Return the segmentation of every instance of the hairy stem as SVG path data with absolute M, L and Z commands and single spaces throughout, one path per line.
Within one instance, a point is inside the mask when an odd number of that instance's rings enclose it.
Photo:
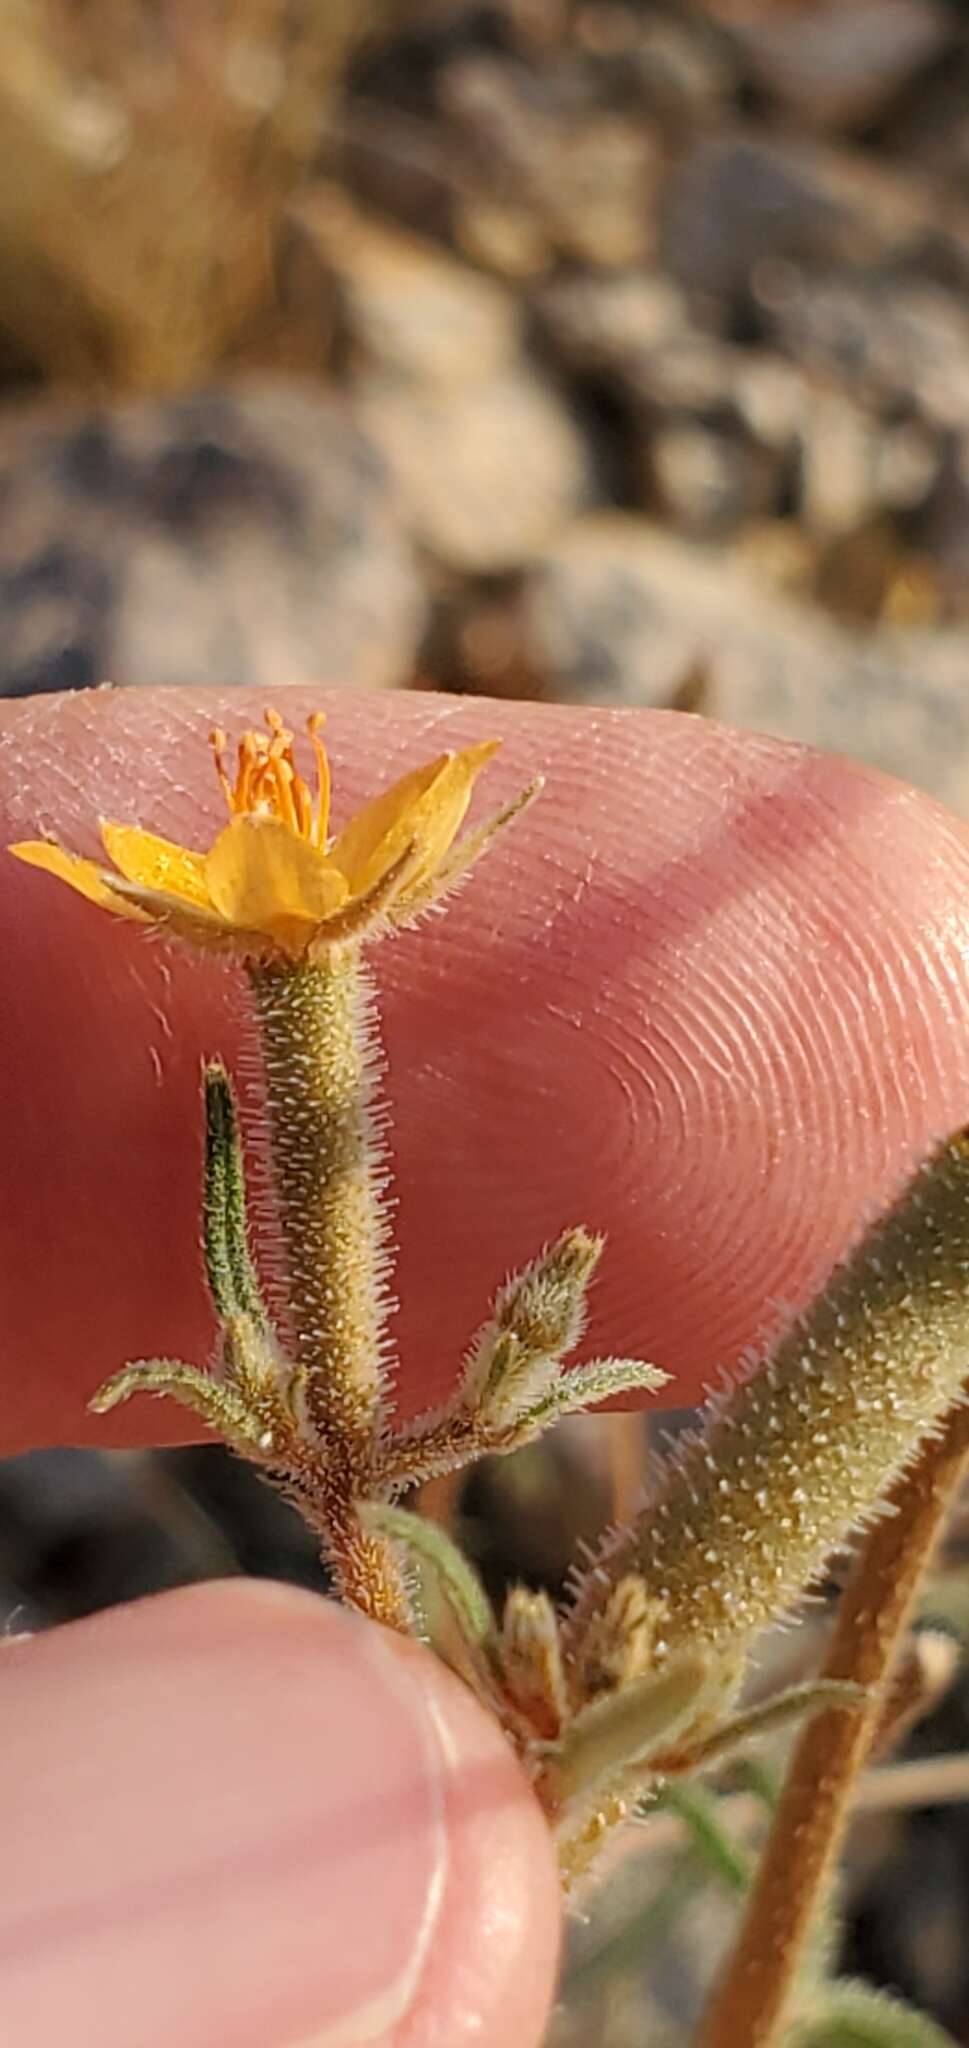
M 381 1359 L 383 1309 L 381 1284 L 385 1253 L 369 1065 L 374 1039 L 371 988 L 356 949 L 336 947 L 316 965 L 278 962 L 251 970 L 263 1047 L 271 1156 L 286 1267 L 287 1299 L 307 1412 L 322 1441 L 354 1459 L 369 1451 L 383 1406 L 384 1374 Z
M 862 1711 L 831 1708 L 816 1715 L 799 1736 L 760 1867 L 740 1939 L 701 2025 L 693 2048 L 773 2048 L 784 2025 L 811 1934 L 846 1827 L 853 1788 L 879 1726 L 884 1691 L 917 1588 L 959 1484 L 969 1450 L 969 1404 L 950 1409 L 940 1432 L 923 1443 L 915 1463 L 895 1484 L 888 1501 L 893 1513 L 878 1521 L 868 1534 L 843 1598 L 823 1674 L 826 1679 L 853 1682 L 867 1689 L 869 1701 Z
M 792 1330 L 771 1361 L 712 1408 L 706 1427 L 677 1458 L 664 1491 L 632 1528 L 607 1543 L 579 1586 L 565 1636 L 577 1691 L 581 1686 L 584 1643 L 603 1598 L 603 1584 L 638 1570 L 659 1609 L 656 1655 L 702 1643 L 712 1652 L 741 1650 L 800 1593 L 834 1547 L 873 1506 L 912 1456 L 913 1447 L 952 1402 L 969 1368 L 969 1136 L 961 1131 L 936 1153 L 834 1277 L 824 1296 Z
M 382 1350 L 386 1240 L 373 1109 L 374 1020 L 371 986 L 355 946 L 333 947 L 317 964 L 277 961 L 250 970 L 263 1048 L 271 1162 L 284 1253 L 286 1294 L 297 1378 L 309 1433 L 284 1446 L 279 1476 L 319 1535 L 343 1597 L 371 1618 L 407 1632 L 411 1614 L 394 1546 L 381 1534 L 363 1526 L 356 1503 L 370 1491 L 387 1390 Z
M 345 1475 L 331 1466 L 314 1470 L 311 1459 L 281 1472 L 282 1480 L 309 1527 L 320 1536 L 322 1553 L 330 1566 L 342 1600 L 370 1619 L 408 1635 L 414 1632 L 412 1611 L 394 1546 L 380 1531 L 366 1527 Z

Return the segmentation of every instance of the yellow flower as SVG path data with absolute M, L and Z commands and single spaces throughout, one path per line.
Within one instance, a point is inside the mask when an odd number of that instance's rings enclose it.
M 52 873 L 102 908 L 199 943 L 250 957 L 280 952 L 291 958 L 312 957 L 323 946 L 405 922 L 443 893 L 469 867 L 499 824 L 519 808 L 531 790 L 456 847 L 453 843 L 467 810 L 475 778 L 501 744 L 490 740 L 435 759 L 408 774 L 358 812 L 334 840 L 328 838 L 330 769 L 320 735 L 323 714 L 312 715 L 307 725 L 316 760 L 316 790 L 312 790 L 294 765 L 292 734 L 272 710 L 266 712 L 267 732 L 246 731 L 241 738 L 234 784 L 224 767 L 225 734 L 215 730 L 209 737 L 230 820 L 206 853 L 195 852 L 135 826 L 101 821 L 101 839 L 113 868 L 71 854 L 55 843 L 29 840 L 9 848 L 19 859 Z

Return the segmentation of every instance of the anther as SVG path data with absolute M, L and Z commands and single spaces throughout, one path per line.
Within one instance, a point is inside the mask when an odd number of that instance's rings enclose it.
M 312 833 L 314 843 L 320 848 L 325 850 L 329 819 L 330 789 L 330 775 L 328 757 L 319 735 L 325 721 L 325 714 L 317 709 L 307 720 L 307 730 L 316 759 L 318 788 L 317 811 Z
M 228 736 L 222 728 L 214 726 L 209 733 L 209 742 L 220 787 L 231 815 L 234 807 L 232 787 L 224 764 L 224 753 L 228 743 Z

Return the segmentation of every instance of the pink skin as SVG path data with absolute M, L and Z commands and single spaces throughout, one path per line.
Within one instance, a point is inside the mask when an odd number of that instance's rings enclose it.
M 712 1375 L 763 1349 L 931 1144 L 969 1115 L 969 833 L 926 799 L 863 768 L 684 718 L 349 694 L 328 700 L 338 818 L 392 774 L 437 750 L 500 731 L 507 744 L 476 799 L 476 816 L 543 768 L 549 787 L 443 918 L 378 954 L 399 1185 L 401 1404 L 410 1411 L 442 1391 L 496 1281 L 572 1220 L 609 1232 L 585 1352 L 635 1351 L 672 1371 L 669 1401 L 689 1401 Z M 4 1651 L 0 1714 L 7 1885 L 0 1887 L 0 2009 L 15 2015 L 10 2048 L 54 2048 L 92 2012 L 103 2048 L 318 2048 L 370 2039 L 402 2048 L 530 2048 L 539 2040 L 554 1966 L 556 1903 L 548 1849 L 526 1786 L 467 1696 L 428 1660 L 290 1592 L 235 1585 L 177 1594 Z M 205 1360 L 212 1334 L 197 1264 L 198 1064 L 206 1051 L 236 1058 L 244 1033 L 242 1000 L 220 968 L 169 953 L 11 861 L 0 872 L 4 1193 L 0 1201 L 5 1449 L 55 1441 L 162 1442 L 177 1433 L 173 1409 L 143 1402 L 105 1423 L 84 1417 L 84 1397 L 123 1358 L 161 1350 Z M 236 731 L 262 709 L 247 693 L 125 693 L 11 703 L 0 711 L 0 829 L 4 840 L 47 830 L 87 852 L 101 811 L 204 846 L 221 817 L 204 735 L 214 719 Z M 280 692 L 280 706 L 297 726 L 315 699 Z M 399 1830 L 370 1829 L 375 1805 Z
M 507 1745 L 461 1684 L 425 1653 L 294 1589 L 231 1581 L 170 1594 L 7 1646 L 0 1654 L 0 1794 L 4 1809 L 4 1873 L 0 1883 L 0 2000 L 5 2048 L 61 2048 L 66 2041 L 120 2048 L 342 2048 L 364 2042 L 390 2048 L 528 2048 L 539 2041 L 552 1989 L 557 1943 L 557 1888 L 545 1825 Z

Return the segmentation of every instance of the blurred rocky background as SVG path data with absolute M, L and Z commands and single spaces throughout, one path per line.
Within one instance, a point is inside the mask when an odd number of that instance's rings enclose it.
M 9 0 L 0 21 L 0 508 L 0 688 L 9 693 L 117 682 L 308 679 L 618 703 L 677 704 L 861 754 L 969 809 L 969 581 L 969 17 L 951 0 L 376 0 L 361 12 L 353 0 L 89 0 Z
M 560 701 L 676 707 L 858 754 L 969 811 L 969 9 L 962 0 L 324 0 L 9 0 L 0 11 L 0 693 L 190 682 L 425 688 Z M 65 1451 L 0 1466 L 0 1625 L 33 1629 L 196 1576 L 245 1570 L 322 1584 L 312 1547 L 287 1509 L 216 1450 L 110 1458 Z M 969 2044 L 968 1689 L 957 1648 L 969 1625 L 969 1524 L 954 1531 L 911 1654 L 922 1717 L 869 1791 L 845 1889 L 844 1958 L 852 1970 L 897 1987 Z M 671 1809 L 624 1856 L 588 1923 L 576 1928 L 553 2048 L 682 2048 L 701 1987 L 735 1918 L 772 1790 L 771 1757 L 724 1781 L 711 1808 Z M 640 1423 L 598 1419 L 427 1505 L 456 1520 L 494 1588 L 517 1576 L 559 1587 L 573 1546 L 622 1506 L 643 1475 Z M 766 1655 L 810 1661 L 824 1609 Z

